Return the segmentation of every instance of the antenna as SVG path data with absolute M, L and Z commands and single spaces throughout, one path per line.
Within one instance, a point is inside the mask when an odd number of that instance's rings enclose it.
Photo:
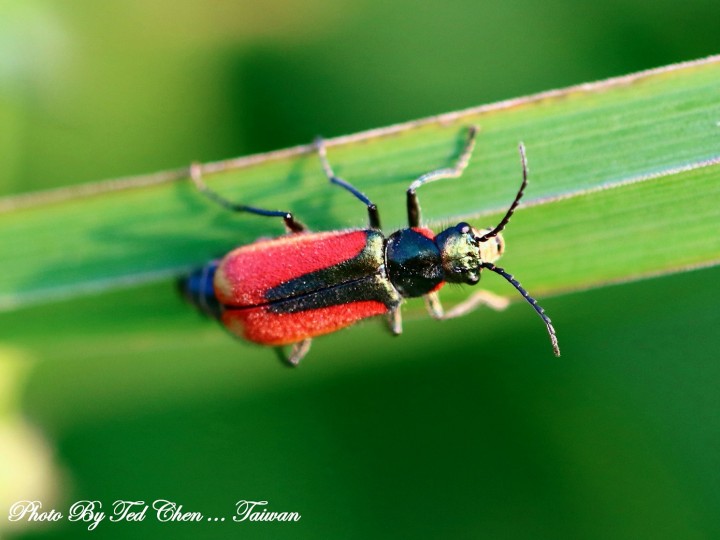
M 508 273 L 502 268 L 498 267 L 491 263 L 487 262 L 481 264 L 481 267 L 486 268 L 500 275 L 510 282 L 530 304 L 540 316 L 545 323 L 547 328 L 555 356 L 560 357 L 560 352 L 556 333 L 549 317 L 544 312 L 544 311 L 537 303 L 512 275 Z

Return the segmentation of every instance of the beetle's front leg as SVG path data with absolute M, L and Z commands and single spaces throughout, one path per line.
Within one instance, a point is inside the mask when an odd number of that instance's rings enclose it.
M 443 308 L 438 292 L 432 292 L 424 296 L 426 307 L 430 315 L 437 320 L 442 320 L 460 317 L 472 311 L 481 305 L 486 305 L 491 308 L 498 311 L 503 310 L 509 305 L 509 300 L 488 291 L 480 290 L 475 292 L 468 298 L 464 301 L 456 305 L 446 312 Z
M 387 321 L 389 329 L 392 334 L 396 336 L 402 334 L 402 317 L 399 305 L 397 307 L 389 311 L 387 315 Z

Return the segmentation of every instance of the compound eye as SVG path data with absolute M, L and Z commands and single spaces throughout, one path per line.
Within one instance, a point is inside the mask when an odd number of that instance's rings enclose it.
M 467 283 L 471 285 L 474 285 L 478 283 L 481 277 L 477 274 L 473 273 L 472 274 L 468 274 L 467 279 Z
M 457 229 L 463 234 L 468 234 L 471 230 L 471 229 L 470 225 L 464 222 L 457 224 Z

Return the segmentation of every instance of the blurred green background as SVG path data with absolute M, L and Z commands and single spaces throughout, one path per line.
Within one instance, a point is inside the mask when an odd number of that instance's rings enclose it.
M 77 538 L 87 533 L 106 538 L 225 538 L 232 535 L 254 538 L 716 538 L 720 537 L 720 339 L 715 295 L 720 270 L 713 269 L 543 300 L 560 334 L 564 358 L 552 359 L 542 326 L 524 305 L 499 314 L 482 312 L 441 325 L 425 318 L 408 321 L 402 338 L 391 339 L 373 322 L 317 341 L 299 370 L 282 370 L 271 351 L 236 342 L 178 300 L 170 282 L 0 314 L 0 538 Z M 328 0 L 245 2 L 0 1 L 0 191 L 11 194 L 154 171 L 309 142 L 317 134 L 332 136 L 717 53 L 718 1 L 513 2 L 456 0 L 447 2 Z M 63 510 L 75 500 L 138 500 L 169 499 L 210 516 L 230 516 L 238 499 L 268 500 L 271 509 L 301 512 L 302 521 L 289 524 L 175 523 L 102 524 L 91 534 L 78 522 L 36 527 L 8 523 L 7 507 L 26 497 Z

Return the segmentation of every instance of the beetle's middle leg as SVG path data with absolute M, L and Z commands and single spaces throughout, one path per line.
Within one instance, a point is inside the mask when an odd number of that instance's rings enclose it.
M 438 180 L 448 178 L 456 178 L 462 175 L 469 162 L 471 156 L 474 149 L 476 136 L 479 130 L 478 126 L 470 126 L 468 132 L 467 138 L 463 149 L 455 164 L 452 168 L 445 168 L 432 171 L 425 174 L 416 179 L 410 186 L 407 191 L 407 203 L 408 223 L 409 227 L 419 227 L 421 224 L 421 210 L 416 191 L 421 185 Z
M 426 307 L 430 315 L 434 318 L 439 320 L 443 320 L 455 318 L 463 316 L 474 310 L 481 305 L 485 305 L 497 311 L 504 310 L 510 303 L 508 299 L 485 290 L 480 290 L 475 292 L 468 298 L 445 312 L 437 292 L 432 292 L 424 296 Z
M 400 306 L 398 306 L 388 312 L 386 322 L 387 320 L 388 327 L 391 333 L 396 336 L 402 334 L 402 317 L 400 309 Z
M 263 216 L 274 217 L 281 217 L 284 221 L 287 232 L 293 233 L 304 232 L 306 229 L 305 225 L 294 218 L 292 212 L 269 210 L 236 203 L 227 199 L 218 193 L 210 189 L 204 181 L 202 177 L 202 165 L 198 163 L 193 163 L 190 168 L 190 176 L 197 189 L 210 200 L 223 207 L 234 212 L 245 212 Z
M 379 230 L 381 227 L 380 216 L 376 205 L 370 201 L 368 197 L 348 182 L 336 176 L 333 171 L 327 158 L 326 147 L 323 139 L 319 137 L 314 141 L 319 155 L 324 172 L 330 182 L 341 187 L 349 192 L 366 205 L 368 212 L 369 224 L 370 228 Z

